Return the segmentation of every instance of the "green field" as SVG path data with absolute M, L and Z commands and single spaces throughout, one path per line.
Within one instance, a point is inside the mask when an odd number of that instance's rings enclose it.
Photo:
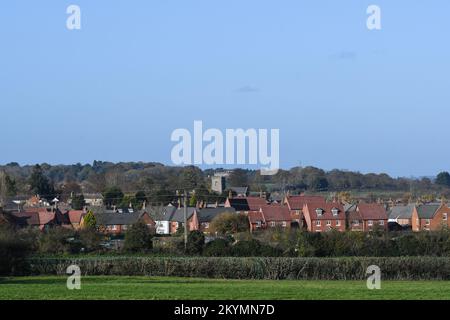
M 66 285 L 66 277 L 40 276 L 38 277 L 22 277 L 0 278 L 0 299 L 131 299 L 322 299 L 450 299 L 450 281 L 382 281 L 382 288 L 378 290 L 368 290 L 364 281 L 323 281 L 269 280 L 233 280 L 165 277 L 116 277 L 102 276 L 82 277 L 81 290 L 67 290 Z

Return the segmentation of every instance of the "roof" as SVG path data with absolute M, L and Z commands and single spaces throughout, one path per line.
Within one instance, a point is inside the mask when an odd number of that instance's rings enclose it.
M 417 211 L 419 218 L 424 219 L 432 219 L 436 213 L 437 211 L 441 206 L 441 204 L 424 204 L 426 205 L 421 205 L 417 206 Z
M 412 213 L 415 206 L 414 204 L 409 204 L 407 205 L 399 205 L 392 207 L 389 211 L 388 215 L 389 219 L 409 219 L 412 217 Z
M 230 187 L 230 189 L 234 192 L 239 195 L 240 194 L 246 195 L 248 191 L 248 187 Z
M 348 203 L 344 205 L 344 211 L 347 212 L 345 213 L 352 212 L 356 211 L 357 205 L 355 204 Z
M 13 219 L 14 223 L 20 226 L 38 226 L 40 225 L 39 214 L 38 212 L 13 212 L 12 214 L 11 212 L 12 221 Z
M 80 223 L 82 218 L 86 213 L 85 211 L 81 210 L 70 210 L 66 212 L 67 218 L 68 218 L 70 223 L 73 224 L 78 224 Z
M 263 206 L 268 205 L 268 201 L 264 198 L 258 197 L 236 197 L 234 198 L 230 198 L 228 199 L 231 207 L 235 208 L 237 212 L 238 211 L 242 211 L 259 210 L 261 206 Z
M 184 208 L 177 208 L 170 218 L 170 221 L 177 222 L 184 222 Z M 196 209 L 195 207 L 187 207 L 186 214 L 187 212 L 187 219 L 190 219 L 194 213 Z
M 287 201 L 288 205 L 291 210 L 302 210 L 305 203 L 310 202 L 326 201 L 325 200 L 325 198 L 321 196 L 310 196 L 300 195 L 296 195 L 294 196 L 289 196 L 287 197 Z
M 261 208 L 265 221 L 287 221 L 291 220 L 290 210 L 287 206 L 273 205 L 268 205 Z
M 310 216 L 312 220 L 323 220 L 344 219 L 345 217 L 345 212 L 342 204 L 335 202 L 329 202 L 325 201 L 308 201 L 305 205 L 308 209 Z M 338 212 L 337 216 L 333 216 L 332 209 L 337 208 Z M 319 216 L 316 211 L 318 209 L 323 210 L 323 213 Z
M 97 225 L 101 225 L 105 226 L 110 225 L 131 225 L 137 222 L 140 218 L 142 214 L 143 213 L 137 212 L 133 212 L 135 213 L 128 213 L 124 214 L 116 213 L 97 213 L 95 214 Z
M 233 208 L 204 208 L 206 209 L 201 209 L 197 210 L 198 215 L 198 219 L 200 223 L 205 222 L 210 222 L 216 217 L 221 214 L 226 213 L 236 213 L 236 210 Z
M 360 215 L 363 220 L 384 220 L 388 219 L 386 211 L 382 205 L 375 203 L 362 203 L 358 204 L 358 211 Z
M 172 205 L 167 205 L 169 206 L 162 206 L 150 207 L 146 208 L 146 210 L 152 218 L 156 221 L 170 221 L 170 219 L 176 210 L 178 208 Z
M 256 224 L 259 222 L 265 222 L 264 217 L 261 211 L 249 211 L 248 214 L 248 218 L 250 223 L 252 224 Z

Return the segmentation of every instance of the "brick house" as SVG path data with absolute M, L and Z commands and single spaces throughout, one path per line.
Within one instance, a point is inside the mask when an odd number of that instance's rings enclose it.
M 267 205 L 260 208 L 260 212 L 263 214 L 265 224 L 267 228 L 273 228 L 277 227 L 286 228 L 290 228 L 292 220 L 289 208 L 287 206 L 275 205 Z
M 370 231 L 376 228 L 380 228 L 387 231 L 387 226 L 388 218 L 387 213 L 383 205 L 375 203 L 360 203 L 356 205 L 356 209 L 354 210 L 347 211 L 348 226 L 349 230 L 354 231 Z
M 225 213 L 236 214 L 236 210 L 230 207 L 226 208 L 222 207 L 223 208 L 210 208 L 196 209 L 190 222 L 190 230 L 199 230 L 205 233 L 209 233 L 210 223 L 218 216 Z
M 250 228 L 250 232 L 266 229 L 266 223 L 262 211 L 257 210 L 259 211 L 249 211 L 247 216 L 249 221 Z
M 449 218 L 450 213 L 450 209 L 447 204 L 443 202 L 439 204 L 427 204 L 415 206 L 412 215 L 412 231 L 420 231 L 424 230 L 431 231 L 436 231 L 441 229 L 450 227 Z
M 412 224 L 412 215 L 415 208 L 415 204 L 410 204 L 406 205 L 396 205 L 392 207 L 389 211 L 388 216 L 389 221 L 398 223 L 399 225 L 404 226 L 411 226 Z
M 65 214 L 67 217 L 69 221 L 72 228 L 76 230 L 80 229 L 82 225 L 82 222 L 84 217 L 87 213 L 86 210 L 68 210 Z
M 155 221 L 151 218 L 147 212 L 142 212 L 124 213 L 122 214 L 114 212 L 105 212 L 103 213 L 95 213 L 96 220 L 99 231 L 111 235 L 120 235 L 126 232 L 128 228 L 139 221 L 143 222 L 150 228 L 155 228 Z
M 295 195 L 289 195 L 284 198 L 283 203 L 285 205 L 289 208 L 290 213 L 292 222 L 298 224 L 298 227 L 302 228 L 306 227 L 306 224 L 303 213 L 303 209 L 304 205 L 308 202 L 319 201 L 326 201 L 322 196 L 317 196 Z
M 311 232 L 320 232 L 329 231 L 333 229 L 341 232 L 345 231 L 346 227 L 346 219 L 345 212 L 343 207 L 341 203 L 335 202 L 329 202 L 321 200 L 322 201 L 310 201 L 306 202 L 302 210 L 307 227 L 307 230 Z
M 23 211 L 15 211 L 10 214 L 11 220 L 16 227 L 23 228 L 29 227 L 38 229 L 44 231 L 55 226 L 65 226 L 69 225 L 67 217 L 62 214 L 58 209 L 44 208 L 28 208 Z
M 228 197 L 225 202 L 225 207 L 231 207 L 235 209 L 237 213 L 243 213 L 247 214 L 250 211 L 257 211 L 259 210 L 261 206 L 265 206 L 268 205 L 268 201 L 265 198 L 261 197 L 236 197 L 232 198 Z

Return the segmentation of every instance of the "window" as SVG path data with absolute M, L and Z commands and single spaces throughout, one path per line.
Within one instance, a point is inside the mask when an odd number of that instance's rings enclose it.
M 359 220 L 355 220 L 351 223 L 355 226 L 359 226 Z
M 257 222 L 257 227 L 260 228 L 262 224 L 262 223 L 259 219 Z
M 368 226 L 372 226 L 373 224 L 373 220 L 368 220 Z
M 379 223 L 380 226 L 384 226 L 384 220 L 380 220 Z
M 316 226 L 319 227 L 321 226 L 321 221 L 319 220 L 316 221 Z
M 448 218 L 448 214 L 447 213 L 443 213 L 443 220 L 445 220 L 445 222 Z
M 111 228 L 113 231 L 117 230 L 117 225 L 112 225 Z
M 426 225 L 430 225 L 430 219 L 426 219 Z
M 326 224 L 327 226 L 331 226 L 331 221 L 329 220 L 327 220 Z
M 341 225 L 340 220 L 336 220 L 336 226 L 339 227 Z
M 300 215 L 300 210 L 295 210 L 295 214 L 298 215 Z
M 273 221 L 271 221 L 270 224 L 271 227 L 275 227 L 276 225 L 277 224 Z
M 333 216 L 337 216 L 339 212 L 340 211 L 336 208 L 333 208 L 332 211 Z
M 286 227 L 287 226 L 286 221 L 283 221 L 282 223 L 282 227 Z
M 320 216 L 323 214 L 323 209 L 319 208 L 316 209 L 316 213 L 319 217 Z

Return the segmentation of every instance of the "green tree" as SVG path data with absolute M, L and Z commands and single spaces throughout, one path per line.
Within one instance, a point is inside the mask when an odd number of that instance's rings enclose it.
M 187 253 L 192 254 L 201 254 L 205 243 L 205 237 L 203 233 L 203 232 L 196 230 L 194 231 L 193 231 L 188 234 L 187 248 Z
M 83 220 L 83 228 L 90 229 L 95 229 L 97 224 L 95 215 L 94 214 L 92 211 L 89 211 L 85 216 Z
M 149 251 L 152 247 L 152 236 L 151 232 L 145 223 L 139 221 L 131 226 L 126 232 L 125 235 L 124 250 L 130 252 L 145 252 Z
M 244 215 L 229 213 L 222 213 L 215 217 L 212 221 L 210 227 L 211 231 L 221 234 L 229 234 L 248 231 L 249 229 L 249 225 L 248 218 Z
M 77 210 L 81 210 L 84 208 L 85 204 L 85 199 L 83 194 L 78 194 L 80 195 L 73 195 L 71 199 L 71 205 L 72 209 Z
M 103 194 L 104 200 L 104 202 L 107 207 L 118 206 L 122 201 L 124 197 L 124 195 L 122 191 L 119 187 L 114 186 L 106 189 Z
M 12 180 L 9 175 L 2 171 L 0 171 L 0 207 L 4 204 L 9 197 L 14 196 L 17 192 L 17 190 L 15 180 Z
M 55 190 L 52 184 L 49 180 L 44 174 L 41 166 L 37 164 L 34 166 L 29 180 L 30 190 L 33 194 L 39 195 L 43 198 L 48 200 L 52 200 L 55 196 Z
M 240 169 L 236 169 L 231 172 L 231 173 L 228 179 L 228 184 L 232 187 L 241 187 L 248 186 L 248 181 L 247 170 Z
M 139 191 L 135 194 L 135 198 L 136 204 L 137 206 L 142 207 L 143 203 L 146 202 L 147 202 L 147 197 L 145 192 L 143 191 Z
M 437 176 L 435 182 L 436 184 L 447 187 L 450 187 L 450 175 L 448 172 L 444 171 L 445 172 L 440 172 Z

